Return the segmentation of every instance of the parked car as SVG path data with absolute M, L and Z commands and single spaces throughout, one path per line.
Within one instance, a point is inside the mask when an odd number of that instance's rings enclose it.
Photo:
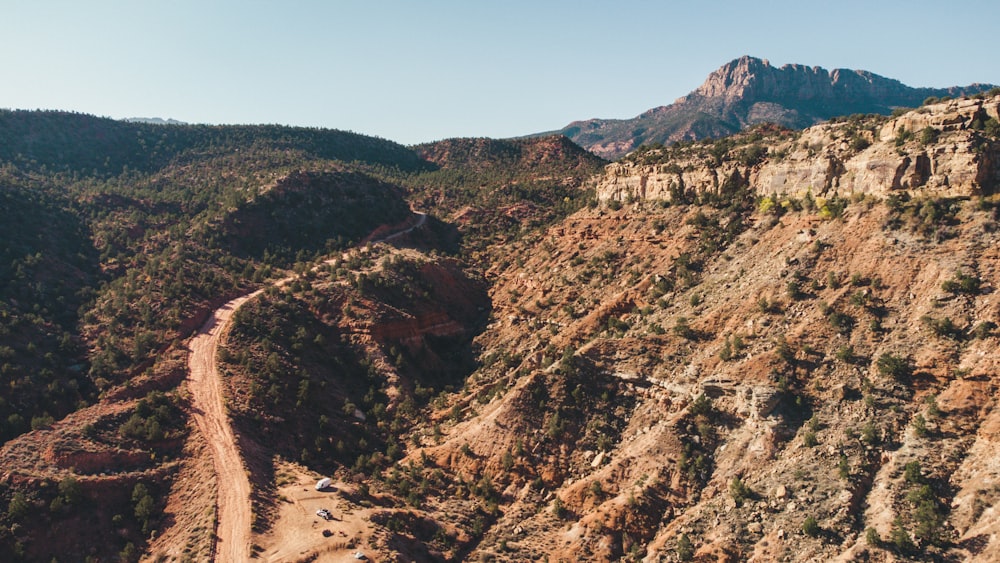
M 316 511 L 316 515 L 326 520 L 333 520 L 333 515 L 328 509 L 322 508 Z

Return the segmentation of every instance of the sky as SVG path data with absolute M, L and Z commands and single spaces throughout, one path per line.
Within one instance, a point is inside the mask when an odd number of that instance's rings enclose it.
M 265 1 L 249 0 L 0 0 L 0 108 L 67 110 L 115 118 L 159 116 L 196 124 L 272 123 L 348 130 L 411 144 L 453 137 L 511 137 L 559 129 L 572 121 L 591 118 L 630 118 L 650 108 L 666 105 L 700 85 L 711 71 L 744 54 L 767 59 L 775 66 L 792 63 L 833 68 L 864 69 L 915 86 L 941 87 L 979 82 L 1000 84 L 1000 69 L 994 25 L 1000 18 L 1000 3 L 995 0 L 788 1 L 514 0 L 299 0 Z

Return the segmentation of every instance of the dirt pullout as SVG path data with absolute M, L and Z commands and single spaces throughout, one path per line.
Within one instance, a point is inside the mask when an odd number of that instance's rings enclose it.
M 362 552 L 370 561 L 380 559 L 370 544 L 375 528 L 369 519 L 373 510 L 360 507 L 350 500 L 354 493 L 352 487 L 341 482 L 335 482 L 322 491 L 316 491 L 315 485 L 319 477 L 299 465 L 288 463 L 277 463 L 276 470 L 279 485 L 278 494 L 280 502 L 275 523 L 268 532 L 254 538 L 255 556 L 266 562 L 298 561 L 303 560 L 325 563 L 356 561 L 355 553 Z M 323 507 L 332 513 L 332 520 L 325 520 L 316 514 Z
M 246 561 L 249 557 L 251 521 L 250 484 L 224 406 L 220 379 L 216 369 L 216 353 L 219 340 L 229 323 L 233 314 L 243 303 L 257 295 L 260 291 L 231 300 L 213 313 L 190 342 L 189 381 L 193 405 L 193 417 L 196 426 L 204 437 L 212 454 L 218 483 L 217 508 L 217 543 L 215 553 L 215 561 Z

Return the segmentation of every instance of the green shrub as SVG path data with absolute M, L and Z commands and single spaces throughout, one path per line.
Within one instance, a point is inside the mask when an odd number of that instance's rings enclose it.
M 589 488 L 589 493 L 596 499 L 602 499 L 604 494 L 603 488 L 599 480 L 593 480 Z
M 678 539 L 677 543 L 676 552 L 677 556 L 680 561 L 689 561 L 693 559 L 695 551 L 692 543 L 688 536 L 682 533 Z
M 862 428 L 861 433 L 861 438 L 864 443 L 871 445 L 875 445 L 879 439 L 876 425 L 872 421 L 868 421 Z
M 904 465 L 904 481 L 911 484 L 921 484 L 924 480 L 921 465 L 918 461 L 911 461 Z
M 927 145 L 936 142 L 941 132 L 941 131 L 932 127 L 928 126 L 920 130 L 920 135 L 919 140 L 923 145 Z
M 936 502 L 932 499 L 926 499 L 919 502 L 914 513 L 914 518 L 916 526 L 914 530 L 914 536 L 924 543 L 931 544 L 937 544 L 940 538 L 940 532 L 945 520 L 944 516 L 940 511 Z
M 786 292 L 789 298 L 796 301 L 803 299 L 807 295 L 802 291 L 801 284 L 798 280 L 794 279 L 787 282 L 786 287 Z
M 915 547 L 909 534 L 903 525 L 902 519 L 897 517 L 894 521 L 892 530 L 890 536 L 891 543 L 902 553 L 908 553 L 914 550 Z
M 1000 122 L 995 118 L 991 117 L 984 123 L 984 133 L 988 136 L 994 138 L 1000 137 Z
M 730 493 L 737 506 L 742 506 L 744 502 L 751 499 L 753 495 L 752 491 L 739 477 L 735 477 L 730 483 L 729 488 Z
M 920 437 L 924 437 L 928 434 L 928 430 L 926 425 L 926 421 L 922 414 L 918 413 L 914 417 L 912 421 L 912 426 L 916 434 Z
M 684 317 L 679 317 L 677 320 L 675 325 L 672 329 L 674 334 L 688 340 L 695 340 L 697 335 L 695 331 L 688 325 L 688 320 Z
M 803 444 L 808 447 L 813 447 L 818 444 L 818 440 L 815 432 L 811 430 L 807 430 L 803 435 Z
M 974 338 L 981 339 L 989 338 L 997 327 L 996 323 L 989 321 L 983 321 L 975 326 L 970 333 Z
M 957 270 L 954 276 L 950 279 L 942 283 L 942 289 L 950 293 L 957 294 L 961 294 L 974 295 L 980 293 L 981 281 L 978 277 L 965 274 L 962 270 Z
M 761 313 L 769 314 L 772 313 L 780 313 L 781 309 L 777 301 L 773 302 L 769 302 L 766 297 L 759 298 L 757 303 L 758 309 Z
M 786 363 L 790 365 L 794 364 L 796 352 L 788 343 L 783 335 L 779 335 L 776 342 L 776 346 L 775 350 L 778 357 Z
M 941 414 L 941 412 L 937 402 L 937 398 L 935 394 L 931 394 L 925 397 L 925 402 L 927 406 L 927 415 L 932 419 L 938 418 Z
M 876 547 L 880 546 L 882 541 L 880 536 L 877 530 L 873 527 L 868 527 L 866 530 L 866 543 L 870 546 Z
M 561 499 L 557 496 L 553 502 L 552 509 L 553 514 L 556 518 L 561 519 L 565 517 L 567 512 L 564 504 Z
M 712 410 L 711 400 L 705 394 L 700 394 L 692 403 L 688 411 L 695 416 L 706 416 L 710 414 Z
M 838 348 L 835 354 L 836 358 L 841 361 L 847 363 L 853 363 L 855 359 L 855 352 L 853 346 L 849 345 L 843 345 Z
M 912 372 L 912 368 L 908 358 L 897 356 L 890 353 L 884 353 L 877 359 L 876 366 L 879 374 L 883 376 L 898 379 L 909 376 Z
M 939 318 L 935 318 L 928 315 L 921 316 L 921 320 L 937 337 L 948 338 L 954 340 L 961 340 L 964 335 L 962 329 L 955 325 L 953 321 L 947 317 Z
M 27 496 L 21 492 L 15 492 L 8 505 L 7 514 L 10 519 L 15 521 L 18 520 L 27 514 L 31 510 L 31 505 Z
M 733 355 L 732 346 L 728 337 L 724 342 L 722 347 L 719 352 L 719 358 L 723 361 L 728 361 L 732 359 Z
M 850 476 L 850 469 L 848 457 L 844 454 L 841 454 L 838 464 L 838 476 L 842 479 L 848 479 Z
M 817 520 L 812 516 L 808 516 L 805 520 L 802 525 L 802 532 L 811 537 L 816 537 L 821 533 L 821 529 L 819 525 Z
M 847 314 L 833 310 L 831 310 L 827 316 L 828 321 L 837 332 L 843 335 L 849 335 L 852 330 L 855 323 L 854 318 Z

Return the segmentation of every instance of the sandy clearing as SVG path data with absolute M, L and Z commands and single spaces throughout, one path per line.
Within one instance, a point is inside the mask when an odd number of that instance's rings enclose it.
M 351 486 L 337 481 L 323 491 L 316 491 L 314 487 L 317 479 L 312 473 L 295 464 L 281 463 L 277 468 L 278 473 L 286 475 L 287 482 L 278 489 L 278 510 L 274 525 L 268 532 L 254 538 L 254 544 L 260 546 L 259 559 L 271 563 L 306 560 L 323 563 L 355 562 L 354 553 L 360 551 L 371 561 L 377 560 L 377 554 L 370 544 L 374 528 L 370 521 L 371 510 L 353 504 L 340 494 L 344 490 L 352 490 Z M 334 519 L 327 522 L 315 514 L 321 507 L 331 511 Z

